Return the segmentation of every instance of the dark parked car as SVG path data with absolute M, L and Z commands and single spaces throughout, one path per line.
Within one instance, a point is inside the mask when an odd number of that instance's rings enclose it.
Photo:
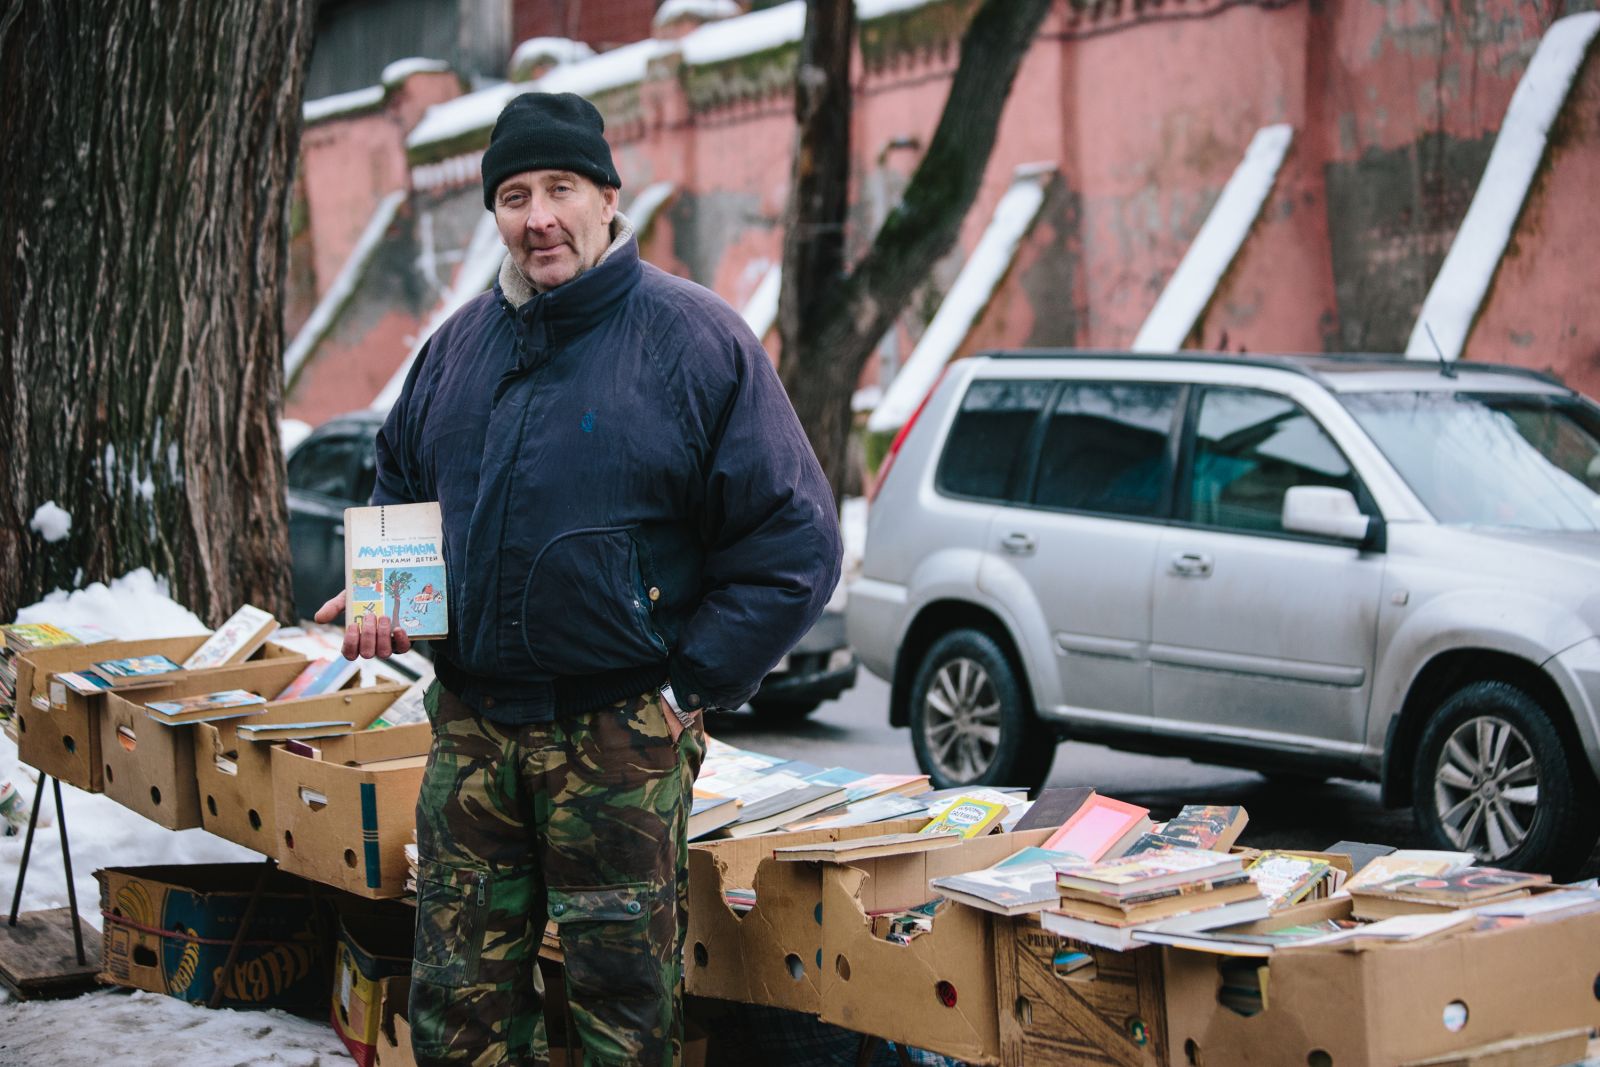
M 308 618 L 344 583 L 344 508 L 369 500 L 375 480 L 374 436 L 382 421 L 382 414 L 360 410 L 334 419 L 320 426 L 289 452 L 288 462 L 288 495 L 295 606 L 300 617 Z M 828 612 L 766 678 L 752 705 L 765 716 L 798 720 L 854 685 L 858 665 L 846 643 L 842 614 Z

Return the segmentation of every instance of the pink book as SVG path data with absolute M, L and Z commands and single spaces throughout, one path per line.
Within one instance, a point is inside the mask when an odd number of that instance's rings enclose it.
M 1105 796 L 1096 795 L 1076 811 L 1042 846 L 1046 849 L 1073 853 L 1091 861 L 1117 857 L 1151 827 L 1147 809 Z

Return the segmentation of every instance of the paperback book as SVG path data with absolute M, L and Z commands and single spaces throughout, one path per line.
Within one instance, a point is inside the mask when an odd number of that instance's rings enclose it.
M 1029 846 L 987 869 L 932 879 L 929 885 L 951 899 L 979 909 L 1005 915 L 1017 915 L 1055 906 L 1059 899 L 1055 878 L 1055 864 L 1074 861 L 1072 855 Z
M 1152 828 L 1147 809 L 1108 797 L 1096 795 L 1081 806 L 1044 844 L 1046 848 L 1074 853 L 1091 862 L 1121 856 L 1134 842 Z
M 1141 836 L 1124 855 L 1133 855 L 1157 849 L 1179 847 L 1225 852 L 1234 845 L 1248 822 L 1247 814 L 1242 806 L 1186 805 L 1176 816 L 1158 828 Z
M 363 618 L 387 616 L 413 640 L 437 639 L 448 635 L 447 587 L 441 512 L 437 502 L 358 507 L 345 510 L 346 622 L 359 623 Z
M 242 662 L 250 657 L 267 639 L 278 626 L 271 613 L 247 604 L 240 608 L 212 633 L 210 637 L 184 661 L 183 667 L 190 670 L 216 667 Z
M 929 821 L 919 832 L 923 834 L 956 834 L 965 839 L 976 838 L 991 831 L 1008 810 L 1008 806 L 1002 803 L 964 795 L 951 805 L 940 815 Z
M 158 722 L 174 725 L 264 713 L 266 700 L 257 694 L 243 690 L 233 689 L 175 699 L 146 702 L 145 707 Z

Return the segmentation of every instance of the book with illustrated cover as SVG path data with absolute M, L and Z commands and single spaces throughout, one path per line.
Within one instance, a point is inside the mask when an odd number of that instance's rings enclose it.
M 240 608 L 220 626 L 184 661 L 183 668 L 189 670 L 217 667 L 242 662 L 259 649 L 278 626 L 271 613 L 247 604 Z
M 79 638 L 65 629 L 48 623 L 15 623 L 4 627 L 6 647 L 17 652 L 84 643 Z
M 928 835 L 954 833 L 968 839 L 979 837 L 991 831 L 1009 810 L 1006 804 L 970 796 L 964 796 L 959 798 L 940 815 L 930 821 L 918 832 Z
M 278 723 L 267 722 L 259 723 L 241 723 L 236 728 L 237 736 L 242 739 L 259 742 L 294 739 L 302 740 L 344 735 L 353 729 L 354 723 L 347 720 L 324 720 L 326 721 Z
M 1133 926 L 1240 902 L 1264 900 L 1258 888 L 1248 878 L 1226 880 L 1216 883 L 1202 883 L 1199 892 L 1165 892 L 1152 894 L 1153 898 L 1139 903 L 1110 902 L 1063 895 L 1053 908 L 1062 914 L 1114 926 Z
M 214 720 L 263 713 L 266 700 L 259 695 L 245 690 L 233 689 L 173 699 L 146 702 L 145 707 L 157 721 L 170 725 Z
M 309 697 L 334 692 L 344 687 L 360 670 L 360 660 L 346 660 L 341 656 L 312 660 L 273 700 L 280 701 Z
M 1242 806 L 1186 805 L 1177 815 L 1158 828 L 1143 835 L 1128 849 L 1125 855 L 1136 855 L 1142 852 L 1171 847 L 1194 848 L 1225 853 L 1236 842 L 1248 822 L 1247 814 Z
M 113 689 L 158 684 L 167 680 L 163 676 L 183 669 L 177 663 L 162 655 L 148 655 L 96 662 L 91 672 L 107 682 L 109 688 Z
M 1081 891 L 1092 896 L 1116 899 L 1215 879 L 1242 872 L 1242 859 L 1238 856 L 1198 849 L 1184 848 L 1152 851 L 1135 856 L 1095 863 L 1075 862 L 1057 866 L 1057 884 L 1063 892 Z
M 424 699 L 431 680 L 424 680 L 416 683 L 406 690 L 366 728 L 374 730 L 403 725 L 408 725 L 428 722 Z
M 1362 867 L 1360 871 L 1347 882 L 1346 889 L 1355 895 L 1365 887 L 1384 883 L 1404 874 L 1441 875 L 1473 865 L 1476 857 L 1472 853 L 1430 850 L 1411 850 L 1402 849 L 1372 859 Z
M 1312 897 L 1318 884 L 1329 872 L 1330 864 L 1325 860 L 1284 851 L 1269 850 L 1260 854 L 1246 869 L 1263 892 L 1273 903 L 1274 908 L 1281 908 Z
M 365 616 L 388 617 L 413 640 L 437 639 L 448 635 L 447 587 L 441 512 L 437 501 L 416 504 L 357 507 L 345 509 L 346 621 L 359 623 Z
M 1021 850 L 989 868 L 930 880 L 930 886 L 949 898 L 979 909 L 1005 915 L 1017 915 L 1055 906 L 1059 899 L 1055 881 L 1055 865 L 1076 860 L 1072 855 L 1030 846 Z
M 1356 886 L 1351 889 L 1352 896 L 1372 895 L 1425 902 L 1438 902 L 1453 907 L 1465 906 L 1484 900 L 1548 884 L 1552 880 L 1548 874 L 1535 874 L 1484 867 L 1471 867 L 1440 875 L 1403 874 L 1382 883 Z
M 56 685 L 83 695 L 93 695 L 112 688 L 111 682 L 92 670 L 58 672 L 54 675 L 51 687 L 51 702 L 57 705 L 65 704 L 65 695 L 56 693 L 55 689 Z

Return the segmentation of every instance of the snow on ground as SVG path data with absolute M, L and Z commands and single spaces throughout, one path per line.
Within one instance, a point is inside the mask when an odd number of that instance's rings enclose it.
M 1586 12 L 1557 19 L 1546 32 L 1512 96 L 1480 183 L 1424 303 L 1405 350 L 1409 359 L 1459 359 L 1484 298 L 1506 248 L 1546 150 L 1550 128 L 1560 114 L 1593 40 L 1600 32 L 1600 12 Z
M 380 106 L 384 99 L 384 87 L 378 84 L 305 102 L 303 106 L 303 121 L 307 124 L 315 123 L 337 115 L 350 114 L 367 110 Z
M 248 1065 L 284 1065 L 288 1067 L 346 1067 L 353 1061 L 330 1025 L 273 1011 L 211 1010 L 153 993 L 101 991 L 70 1000 L 10 1004 L 0 1011 L 0 1065 L 50 1065 L 54 1067 L 100 1067 L 103 1063 L 124 1067 L 165 1067 L 180 1062 L 202 1067 L 244 1067 Z
M 48 542 L 55 543 L 67 536 L 70 531 L 72 518 L 70 513 L 61 508 L 52 500 L 38 506 L 28 525 Z
M 180 636 L 209 633 L 209 628 L 193 613 L 170 599 L 166 580 L 156 578 L 148 568 L 140 568 L 110 582 L 110 586 L 97 582 L 69 593 L 60 589 L 48 594 L 43 601 L 21 609 L 18 614 L 19 622 L 44 622 L 60 625 L 94 625 L 118 638 L 133 638 L 149 636 Z
M 1135 352 L 1173 352 L 1180 349 L 1209 303 L 1251 229 L 1273 187 L 1280 168 L 1293 137 L 1292 126 L 1281 124 L 1258 129 L 1245 153 L 1139 331 L 1131 347 Z

